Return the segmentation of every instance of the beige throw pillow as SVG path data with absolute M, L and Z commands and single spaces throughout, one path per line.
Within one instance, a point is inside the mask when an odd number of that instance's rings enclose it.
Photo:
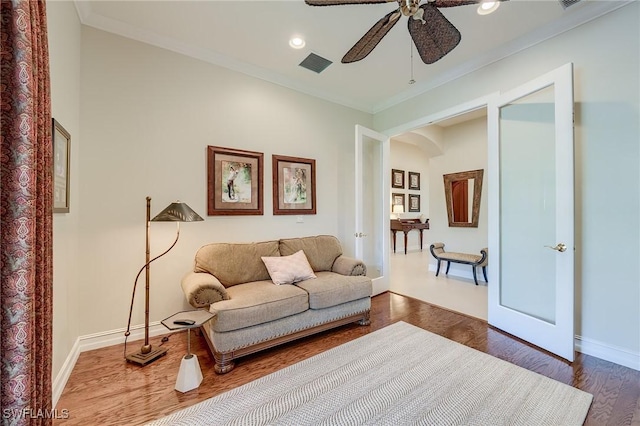
M 301 250 L 289 256 L 269 257 L 261 257 L 267 269 L 272 280 L 276 285 L 287 284 L 291 284 L 316 277 L 303 251 Z

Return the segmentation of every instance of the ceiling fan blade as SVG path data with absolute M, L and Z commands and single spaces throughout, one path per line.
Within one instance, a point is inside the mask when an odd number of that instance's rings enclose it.
M 344 56 L 341 61 L 343 63 L 349 63 L 358 61 L 364 59 L 377 45 L 381 40 L 398 21 L 402 14 L 399 9 L 389 13 L 379 20 Z
M 461 6 L 473 4 L 478 4 L 483 0 L 436 0 L 429 4 L 431 4 L 436 7 L 441 8 Z
M 338 5 L 361 4 L 371 4 L 393 2 L 397 0 L 305 0 L 305 4 L 312 6 L 331 6 Z
M 474 4 L 478 4 L 482 2 L 482 0 L 435 0 L 432 2 L 430 4 L 439 8 L 454 7 L 467 5 Z M 509 0 L 495 0 L 501 2 Z
M 412 38 L 420 56 L 424 63 L 431 64 L 437 61 L 447 54 L 457 46 L 461 39 L 461 34 L 444 16 L 437 8 L 428 3 L 419 6 L 424 12 L 421 20 L 411 17 L 408 21 L 408 28 Z

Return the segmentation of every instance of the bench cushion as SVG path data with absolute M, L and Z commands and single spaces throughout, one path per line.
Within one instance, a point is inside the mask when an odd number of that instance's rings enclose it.
M 371 296 L 372 290 L 371 279 L 365 276 L 346 276 L 331 272 L 316 272 L 317 278 L 300 282 L 295 284 L 309 294 L 309 307 L 312 309 L 321 309 L 333 306 Z
M 210 311 L 217 315 L 212 321 L 212 329 L 217 332 L 225 332 L 268 322 L 305 311 L 309 308 L 307 292 L 293 285 L 275 285 L 270 281 L 256 281 L 243 284 L 235 285 L 227 289 L 230 299 L 217 302 L 210 306 Z
M 446 260 L 462 262 L 471 263 L 477 263 L 482 259 L 482 255 L 477 255 L 464 253 L 448 252 L 444 252 L 439 254 L 438 253 L 438 258 L 442 260 Z

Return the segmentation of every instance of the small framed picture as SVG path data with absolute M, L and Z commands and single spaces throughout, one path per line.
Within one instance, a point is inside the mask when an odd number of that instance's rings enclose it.
M 208 215 L 263 215 L 263 153 L 213 146 L 207 146 L 207 195 Z
M 393 169 L 392 170 L 391 176 L 392 180 L 392 188 L 396 188 L 403 189 L 405 188 L 405 180 L 404 182 L 405 173 L 403 170 Z
M 277 155 L 272 155 L 272 162 L 273 188 L 273 215 L 287 215 L 316 214 L 316 174 L 315 170 L 316 160 L 310 159 Z
M 420 195 L 416 194 L 409 194 L 409 207 L 408 211 L 411 212 L 420 212 Z
M 69 213 L 70 209 L 69 205 L 70 197 L 70 135 L 58 121 L 52 119 L 53 162 L 53 213 Z
M 420 173 L 416 172 L 408 172 L 408 188 L 411 190 L 420 190 Z
M 396 213 L 400 212 L 401 213 L 405 211 L 405 194 L 401 193 L 392 193 L 392 213 Z

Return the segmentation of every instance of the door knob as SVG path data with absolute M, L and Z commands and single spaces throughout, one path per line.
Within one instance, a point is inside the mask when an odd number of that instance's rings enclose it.
M 545 247 L 561 252 L 565 252 L 567 248 L 565 244 L 563 243 L 558 243 L 555 247 L 549 246 L 545 246 Z

